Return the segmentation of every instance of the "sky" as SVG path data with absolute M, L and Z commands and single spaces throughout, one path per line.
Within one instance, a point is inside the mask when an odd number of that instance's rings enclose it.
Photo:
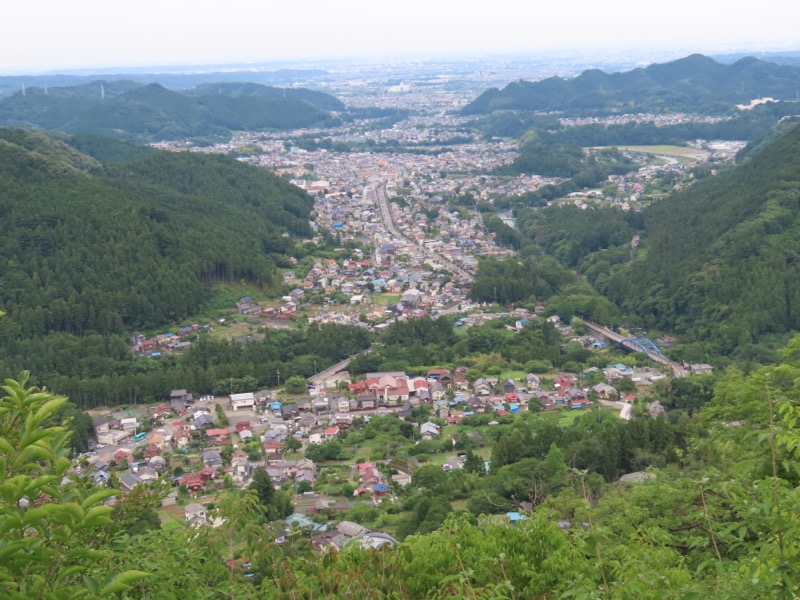
M 5 3 L 0 31 L 0 75 L 88 68 L 238 63 L 242 62 L 305 61 L 345 57 L 371 59 L 417 55 L 449 57 L 461 54 L 522 53 L 542 51 L 584 51 L 654 49 L 678 49 L 693 52 L 800 49 L 800 4 L 793 0 L 761 0 L 745 9 L 741 3 L 728 0 L 671 0 L 657 3 L 638 0 L 489 0 L 394 0 L 228 0 L 220 3 L 197 0 L 140 0 L 134 3 L 109 0 L 19 0 Z

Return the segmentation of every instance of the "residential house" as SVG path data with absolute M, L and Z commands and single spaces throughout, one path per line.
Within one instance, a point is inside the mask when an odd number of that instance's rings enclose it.
M 473 386 L 473 395 L 478 396 L 487 396 L 491 394 L 492 386 L 488 379 L 480 378 L 476 380 Z
M 447 419 L 447 425 L 456 425 L 460 423 L 464 420 L 465 415 L 464 411 L 458 410 L 450 410 Z
M 188 447 L 192 440 L 192 432 L 188 428 L 184 427 L 179 427 L 173 435 L 173 439 L 176 446 L 180 448 L 184 448 Z
M 148 413 L 153 421 L 163 424 L 165 419 L 171 414 L 172 410 L 170 406 L 164 403 L 162 403 L 155 407 L 148 408 Z
M 618 397 L 618 391 L 613 387 L 605 383 L 601 383 L 594 385 L 591 389 L 597 394 L 599 398 L 605 399 L 614 398 Z
M 603 369 L 603 373 L 608 381 L 617 381 L 623 378 L 631 378 L 634 372 L 632 368 L 623 364 L 617 364 L 615 365 L 610 365 Z
M 110 429 L 112 430 L 97 434 L 97 439 L 98 443 L 113 446 L 118 445 L 131 437 L 132 431 L 130 430 L 125 431 Z
M 229 437 L 230 433 L 227 428 L 215 428 L 206 430 L 206 434 L 210 441 L 216 444 L 221 445 L 227 444 L 230 442 Z
M 231 455 L 231 472 L 234 479 L 237 483 L 242 483 L 249 477 L 250 471 L 247 454 L 239 448 Z
M 370 410 L 374 409 L 377 405 L 377 399 L 376 395 L 372 393 L 366 392 L 357 396 L 358 403 L 361 410 Z
M 322 437 L 323 441 L 328 441 L 334 439 L 338 436 L 340 430 L 338 426 L 334 426 L 326 428 L 323 432 Z
M 420 426 L 420 432 L 423 439 L 431 439 L 439 436 L 441 432 L 439 426 L 431 422 L 427 422 Z
M 429 389 L 431 396 L 434 401 L 443 400 L 446 396 L 446 392 L 445 388 L 442 384 L 437 381 L 431 384 Z
M 212 450 L 205 450 L 203 453 L 203 462 L 204 466 L 209 466 L 215 468 L 219 467 L 223 464 L 221 455 L 219 451 L 211 449 Z
M 187 403 L 193 402 L 192 394 L 188 393 L 184 388 L 179 390 L 172 390 L 170 393 L 170 401 L 174 400 L 178 400 Z
M 156 444 L 148 443 L 143 452 L 143 459 L 148 461 L 154 457 L 161 454 L 161 450 Z
M 215 426 L 215 421 L 210 415 L 206 414 L 199 414 L 194 420 L 194 426 L 199 429 L 209 427 Z
M 298 485 L 303 482 L 307 482 L 311 487 L 311 488 L 315 487 L 316 481 L 315 471 L 308 469 L 301 469 L 303 470 L 298 470 L 295 476 L 295 483 Z
M 279 485 L 287 481 L 288 481 L 288 477 L 281 468 L 274 467 L 267 467 L 266 471 L 274 485 Z
M 443 387 L 448 388 L 453 386 L 453 376 L 449 369 L 433 369 L 428 371 L 428 379 L 440 383 Z
M 526 384 L 528 391 L 531 391 L 540 389 L 541 383 L 540 377 L 534 374 L 530 373 L 526 375 Z
M 140 467 L 136 474 L 142 483 L 149 483 L 158 479 L 159 475 L 155 468 L 151 467 Z
M 129 491 L 133 490 L 136 486 L 142 483 L 140 479 L 136 475 L 132 474 L 127 474 L 119 477 L 119 486 L 122 491 Z
M 162 471 L 166 468 L 167 464 L 166 460 L 160 455 L 156 455 L 149 459 L 148 464 L 152 467 L 158 471 Z
M 124 418 L 120 420 L 120 424 L 123 430 L 130 431 L 135 431 L 141 425 L 136 417 L 130 417 L 128 418 Z
M 96 434 L 104 433 L 110 431 L 110 425 L 113 420 L 110 416 L 99 416 L 94 418 L 92 422 Z
M 284 403 L 281 407 L 281 415 L 283 416 L 284 420 L 298 416 L 299 412 L 298 411 L 297 403 Z
M 204 488 L 204 483 L 201 478 L 193 475 L 188 475 L 190 476 L 185 476 L 178 480 L 178 485 L 186 485 L 186 486 L 190 493 L 195 495 L 201 492 Z
M 206 524 L 208 515 L 207 510 L 204 506 L 198 503 L 191 503 L 185 507 L 185 521 L 195 527 L 197 527 Z

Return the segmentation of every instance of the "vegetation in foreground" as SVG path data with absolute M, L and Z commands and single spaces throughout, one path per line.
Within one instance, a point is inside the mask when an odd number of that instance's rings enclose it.
M 93 489 L 67 460 L 68 432 L 52 423 L 52 416 L 64 401 L 27 385 L 27 375 L 5 382 L 0 408 L 0 543 L 4 555 L 0 568 L 0 589 L 10 598 L 189 597 L 291 598 L 380 596 L 400 598 L 438 597 L 505 598 L 606 598 L 795 597 L 800 590 L 800 523 L 796 511 L 800 473 L 796 466 L 800 444 L 798 397 L 800 374 L 800 336 L 781 352 L 782 362 L 746 376 L 732 369 L 719 380 L 710 403 L 691 421 L 671 466 L 650 469 L 651 478 L 640 484 L 596 484 L 591 470 L 565 464 L 549 474 L 560 482 L 560 489 L 514 526 L 504 517 L 449 516 L 442 527 L 424 535 L 412 535 L 394 549 L 366 550 L 351 546 L 338 553 L 310 551 L 303 536 L 290 538 L 282 545 L 273 544 L 275 533 L 254 490 L 232 493 L 218 505 L 225 524 L 218 528 L 191 529 L 181 525 L 130 534 L 120 526 L 120 509 L 101 505 L 113 491 Z M 138 505 L 123 502 L 128 514 L 146 509 L 148 500 L 141 498 Z M 560 464 L 551 450 L 546 460 Z

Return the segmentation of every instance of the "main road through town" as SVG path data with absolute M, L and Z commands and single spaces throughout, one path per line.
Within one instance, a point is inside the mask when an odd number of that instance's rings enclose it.
M 402 233 L 398 229 L 394 222 L 386 194 L 386 185 L 383 181 L 365 188 L 365 196 L 376 203 L 380 210 L 385 229 L 395 238 L 411 243 L 414 243 Z M 474 282 L 474 276 L 470 273 L 441 254 L 435 252 L 431 249 L 424 246 L 421 249 L 427 260 L 448 270 L 465 282 L 470 283 Z

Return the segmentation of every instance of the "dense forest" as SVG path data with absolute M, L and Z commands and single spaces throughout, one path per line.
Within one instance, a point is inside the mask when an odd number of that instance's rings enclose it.
M 217 282 L 245 280 L 266 288 L 276 285 L 277 262 L 284 261 L 293 237 L 309 235 L 310 198 L 303 191 L 268 173 L 223 156 L 183 153 L 141 152 L 126 144 L 94 138 L 59 141 L 45 135 L 5 129 L 0 132 L 0 210 L 4 234 L 0 243 L 0 305 L 7 314 L 0 322 L 0 341 L 4 366 L 14 372 L 33 361 L 39 373 L 85 374 L 55 363 L 66 361 L 99 360 L 90 370 L 111 375 L 117 372 L 106 361 L 117 361 L 125 352 L 127 336 L 134 329 L 159 327 L 194 314 L 208 298 L 210 285 Z
M 766 96 L 778 99 L 794 99 L 800 79 L 800 68 L 787 65 L 778 65 L 753 58 L 744 58 L 731 65 L 725 65 L 705 56 L 695 54 L 672 62 L 652 65 L 626 72 L 607 74 L 599 70 L 587 70 L 574 79 L 552 77 L 536 82 L 519 81 L 510 83 L 502 90 L 495 88 L 489 89 L 461 110 L 464 115 L 487 114 L 497 111 L 515 110 L 532 111 L 624 112 L 628 113 L 651 112 L 690 112 L 694 114 L 717 114 L 727 110 L 737 103 L 747 104 L 753 98 Z
M 232 131 L 289 130 L 306 127 L 329 126 L 341 122 L 329 112 L 343 110 L 345 105 L 326 93 L 302 89 L 282 89 L 251 83 L 230 83 L 204 84 L 187 91 L 173 91 L 155 83 L 145 85 L 127 81 L 96 81 L 91 83 L 72 87 L 29 88 L 0 101 L 0 125 L 100 135 L 146 141 L 194 138 L 229 139 Z
M 0 564 L 0 589 L 10 598 L 50 597 L 199 598 L 423 597 L 514 598 L 795 598 L 800 590 L 800 523 L 797 516 L 798 470 L 797 387 L 800 380 L 800 339 L 796 338 L 781 352 L 781 362 L 746 375 L 733 369 L 720 376 L 707 403 L 696 414 L 654 418 L 640 411 L 629 424 L 603 413 L 589 413 L 565 429 L 537 421 L 536 415 L 499 425 L 489 469 L 467 449 L 466 467 L 446 474 L 440 467 L 419 467 L 405 491 L 397 491 L 410 532 L 399 545 L 371 551 L 353 543 L 339 552 L 313 550 L 306 534 L 294 533 L 278 545 L 273 540 L 283 528 L 258 488 L 228 492 L 210 508 L 225 518 L 220 527 L 195 529 L 179 522 L 162 527 L 154 511 L 168 486 L 157 485 L 117 497 L 115 508 L 102 503 L 117 491 L 97 488 L 70 467 L 68 435 L 54 417 L 65 402 L 28 385 L 26 374 L 5 381 L 0 402 L 0 524 L 4 560 Z M 385 417 L 363 435 L 405 434 L 398 418 Z M 647 466 L 630 484 L 616 479 L 619 473 Z M 514 524 L 505 513 L 510 508 L 520 515 Z
M 607 208 L 587 211 L 566 207 L 519 211 L 520 232 L 558 259 L 585 275 L 595 288 L 630 314 L 638 315 L 644 325 L 683 334 L 685 341 L 703 343 L 702 356 L 761 353 L 755 342 L 800 328 L 800 278 L 797 272 L 797 209 L 800 198 L 800 172 L 797 167 L 800 150 L 800 127 L 794 126 L 788 133 L 749 156 L 738 167 L 704 179 L 639 213 L 624 214 Z M 630 243 L 634 234 L 641 234 L 641 243 L 634 256 Z

